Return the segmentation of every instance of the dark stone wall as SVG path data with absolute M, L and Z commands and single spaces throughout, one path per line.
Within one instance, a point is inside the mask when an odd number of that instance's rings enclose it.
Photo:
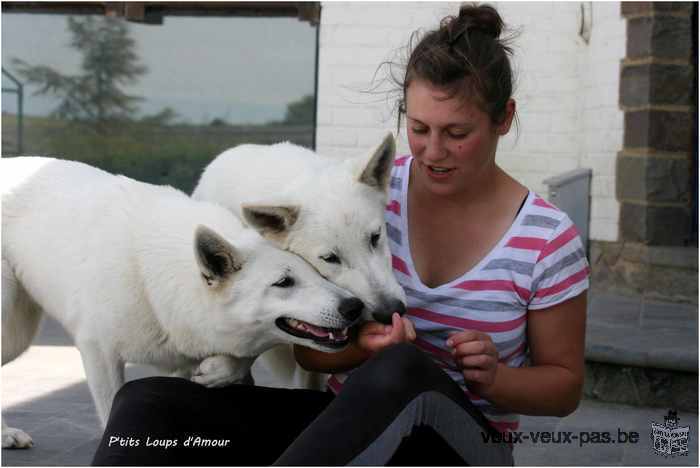
M 592 241 L 590 245 L 591 289 L 594 293 L 611 293 L 626 296 L 641 296 L 650 300 L 698 304 L 698 251 L 697 247 L 669 246 L 652 246 L 637 242 L 626 241 L 614 242 Z M 625 217 L 632 213 L 623 211 Z
M 583 394 L 586 398 L 610 402 L 639 406 L 647 406 L 665 408 L 674 408 L 678 410 L 698 413 L 698 373 L 676 372 L 659 369 L 612 365 L 590 361 L 586 362 Z
M 621 69 L 620 101 L 624 106 L 635 107 L 647 106 L 652 103 L 661 103 L 668 105 L 686 106 L 691 100 L 693 89 L 693 69 L 687 65 L 673 64 L 647 63 L 635 64 L 631 63 Z
M 648 149 L 647 154 L 654 152 L 682 152 L 686 158 L 691 144 L 692 124 L 693 116 L 689 111 L 654 108 L 650 105 L 638 110 L 632 110 L 625 112 L 624 125 L 624 148 Z
M 686 202 L 689 191 L 689 185 L 690 161 L 686 158 L 677 158 L 652 156 L 644 157 L 623 154 L 617 158 L 617 167 L 616 172 L 625 174 L 628 183 L 623 187 L 619 187 L 619 197 L 636 199 L 662 203 Z
M 659 8 L 666 6 L 661 4 L 654 4 L 648 12 L 640 13 L 645 16 L 628 16 L 627 58 L 661 57 L 669 59 L 677 58 L 683 60 L 688 58 L 691 54 L 692 47 L 690 34 L 691 16 L 674 16 L 680 13 L 686 13 L 690 11 L 690 3 L 668 2 L 668 8 Z
M 698 218 L 692 214 L 698 207 L 692 201 L 696 180 L 692 175 L 697 166 L 697 146 L 696 141 L 697 111 L 696 68 L 694 53 L 697 36 L 693 22 L 694 4 L 689 2 L 622 2 L 621 7 L 622 14 L 627 20 L 627 40 L 626 57 L 622 63 L 620 85 L 620 105 L 624 112 L 624 148 L 618 155 L 616 177 L 617 197 L 620 202 L 620 240 L 660 246 L 687 246 L 692 240 L 692 224 Z

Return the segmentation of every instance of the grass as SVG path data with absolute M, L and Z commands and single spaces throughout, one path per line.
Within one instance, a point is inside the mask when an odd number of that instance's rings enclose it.
M 65 159 L 81 161 L 115 174 L 122 174 L 141 181 L 161 185 L 169 185 L 190 193 L 194 187 L 204 167 L 217 155 L 226 149 L 244 143 L 270 143 L 287 140 L 308 145 L 313 131 L 313 126 L 248 126 L 244 127 L 226 126 L 161 126 L 138 123 L 125 123 L 111 127 L 101 135 L 89 127 L 57 119 L 44 117 L 25 117 L 23 126 L 24 132 L 23 154 L 49 156 Z M 2 115 L 3 150 L 16 147 L 17 118 L 13 115 Z

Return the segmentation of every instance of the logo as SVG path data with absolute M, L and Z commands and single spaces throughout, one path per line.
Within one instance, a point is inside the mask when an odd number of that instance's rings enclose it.
M 690 431 L 690 426 L 679 426 L 679 419 L 675 410 L 669 410 L 668 415 L 664 417 L 664 425 L 652 422 L 651 426 L 652 430 L 651 436 L 654 452 L 665 457 L 674 457 L 678 455 L 682 455 L 687 456 L 689 452 L 688 447 Z

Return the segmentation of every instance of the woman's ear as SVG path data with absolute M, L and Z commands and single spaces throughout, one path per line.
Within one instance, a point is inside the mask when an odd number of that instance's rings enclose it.
M 516 103 L 514 99 L 509 99 L 506 103 L 504 113 L 504 117 L 501 123 L 497 124 L 495 128 L 497 134 L 502 136 L 508 133 L 510 129 L 513 119 L 515 115 L 516 107 Z

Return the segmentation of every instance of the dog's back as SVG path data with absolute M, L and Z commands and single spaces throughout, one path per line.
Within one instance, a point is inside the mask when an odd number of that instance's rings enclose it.
M 0 160 L 2 196 L 2 248 L 3 266 L 8 267 L 13 276 L 7 275 L 5 284 L 17 284 L 44 308 L 51 308 L 52 304 L 61 306 L 71 299 L 67 295 L 66 282 L 89 269 L 91 262 L 109 263 L 109 255 L 120 247 L 115 245 L 99 259 L 91 255 L 91 246 L 97 233 L 114 232 L 123 222 L 124 213 L 113 209 L 101 194 L 115 189 L 113 176 L 83 164 L 46 158 L 13 157 Z M 108 224 L 106 231 L 99 229 L 98 224 Z M 67 278 L 66 271 L 72 267 L 74 274 Z M 85 288 L 89 287 L 91 276 L 87 274 Z M 71 317 L 57 317 L 64 324 Z M 8 335 L 3 328 L 3 342 Z M 13 299 L 22 301 L 22 294 Z M 7 315 L 3 306 L 3 321 Z
M 237 146 L 222 153 L 206 167 L 192 195 L 195 200 L 216 201 L 240 216 L 241 212 L 241 203 L 255 203 L 264 202 L 268 199 L 281 200 L 292 194 L 309 175 L 321 174 L 332 162 L 305 148 L 289 143 L 280 143 L 272 145 L 257 145 L 249 144 Z
M 91 321 L 82 316 L 85 301 L 109 304 L 137 314 L 143 301 L 131 248 L 132 226 L 133 207 L 135 203 L 148 204 L 148 198 L 139 193 L 138 183 L 115 176 L 81 163 L 43 158 L 4 158 L 0 163 L 2 178 L 2 245 L 3 267 L 8 267 L 9 273 L 3 276 L 3 290 L 7 284 L 13 296 L 7 298 L 8 305 L 14 302 L 14 307 L 3 308 L 3 321 L 23 324 L 29 305 L 35 304 L 55 318 L 72 334 L 87 333 L 92 324 L 103 326 L 116 318 L 102 313 L 101 307 L 95 310 Z M 16 326 L 9 330 L 3 329 L 3 355 L 6 350 L 5 343 L 13 343 L 15 349 L 26 347 L 25 339 L 31 339 L 31 334 L 18 341 L 28 326 Z M 129 298 L 122 294 L 124 290 L 133 292 Z M 116 333 L 120 325 L 115 321 L 112 325 Z M 8 358 L 17 353 L 8 349 Z

